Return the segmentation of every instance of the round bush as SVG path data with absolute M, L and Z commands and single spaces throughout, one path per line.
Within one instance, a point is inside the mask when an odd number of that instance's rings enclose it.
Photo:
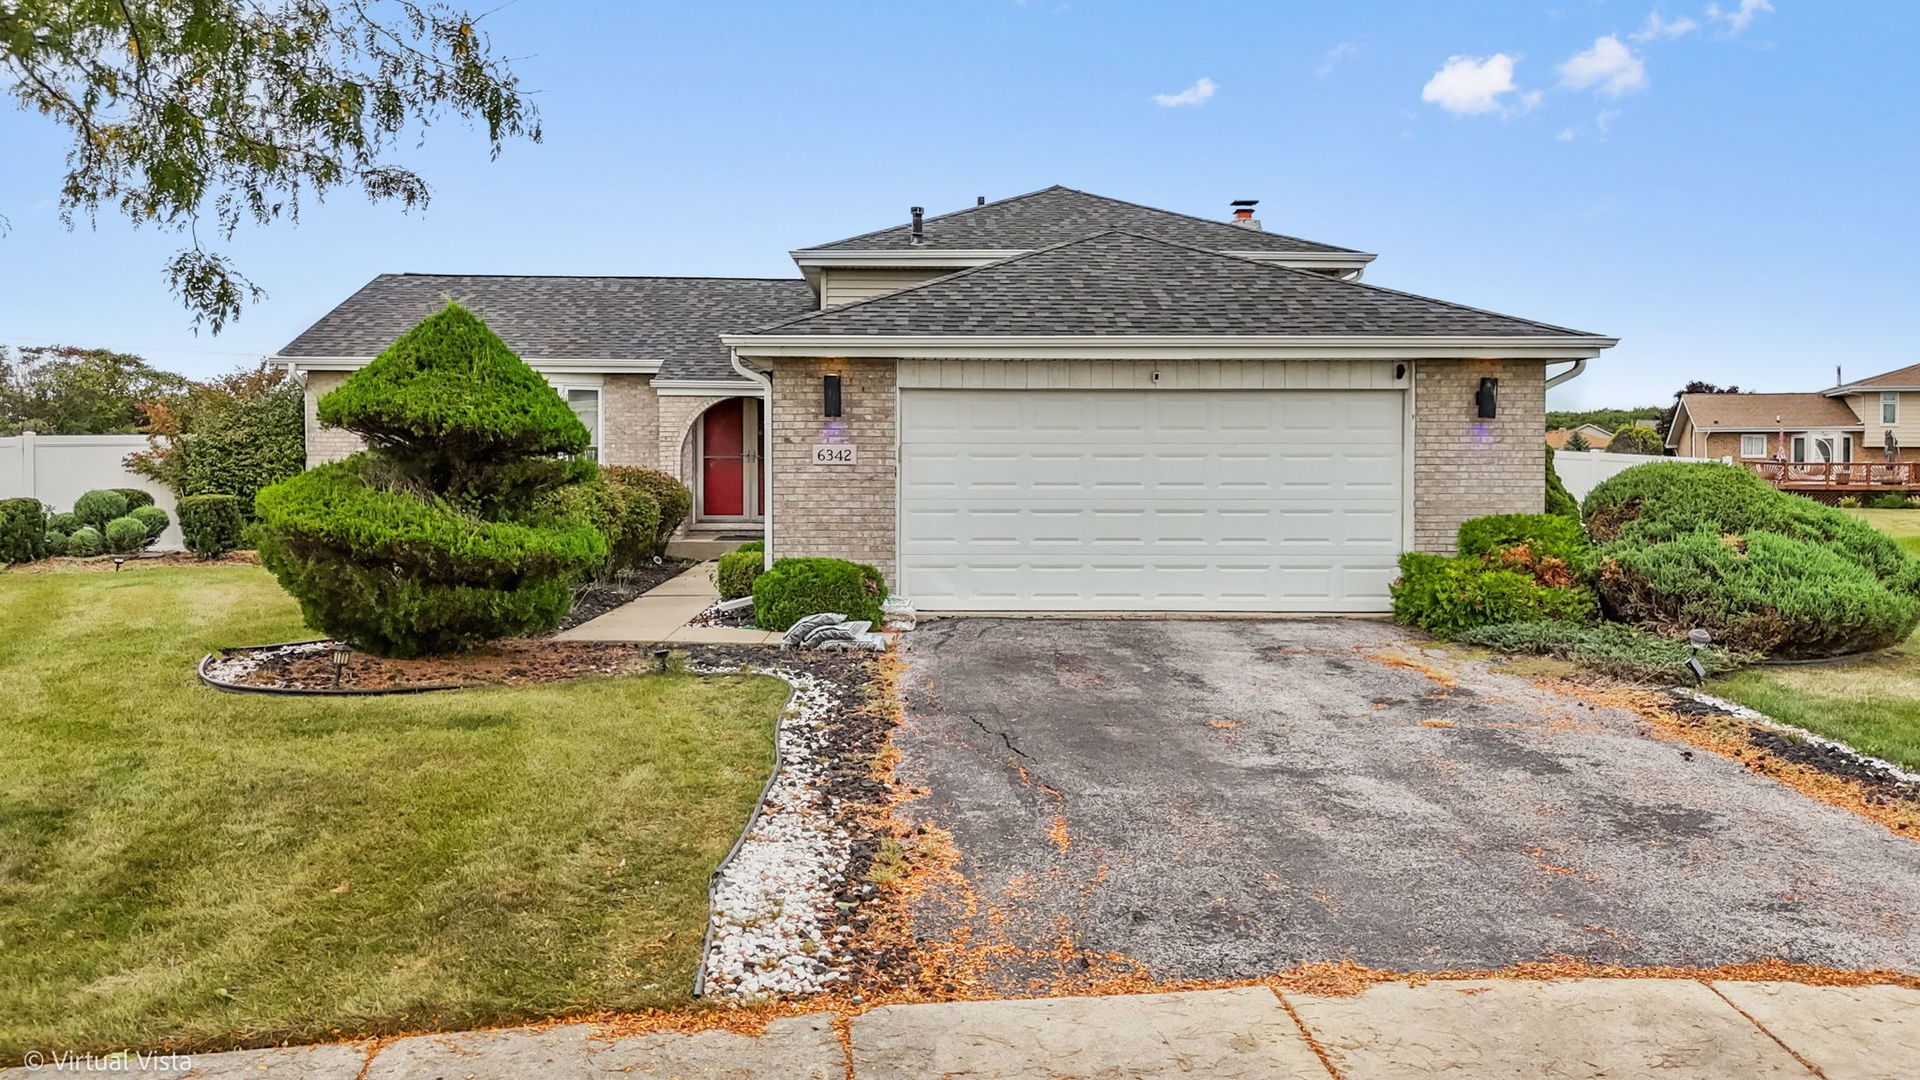
M 103 541 L 99 531 L 90 526 L 82 526 L 68 537 L 67 555 L 75 557 L 89 557 L 101 554 L 103 547 Z
M 147 524 L 140 519 L 128 516 L 115 519 L 109 522 L 103 533 L 104 544 L 107 551 L 114 554 L 134 554 L 143 549 L 150 541 Z
M 177 502 L 176 511 L 179 515 L 184 545 L 191 552 L 203 559 L 216 558 L 240 547 L 243 542 L 242 500 L 237 496 L 222 494 L 203 494 L 183 497 Z
M 718 561 L 716 569 L 716 582 L 721 599 L 726 600 L 742 598 L 752 595 L 754 583 L 764 572 L 764 543 L 752 542 L 722 556 Z
M 1655 429 L 1628 424 L 1617 429 L 1607 448 L 1609 453 L 1657 456 L 1664 454 L 1664 442 Z
M 52 529 L 48 529 L 45 535 L 45 548 L 47 557 L 57 557 L 67 555 L 69 551 L 69 540 L 67 534 Z
M 133 510 L 145 506 L 151 506 L 155 504 L 155 500 L 152 494 L 141 488 L 115 488 L 109 489 L 123 496 L 126 500 L 129 513 Z
M 132 508 L 127 516 L 143 523 L 148 528 L 148 543 L 158 539 L 171 523 L 169 515 L 159 507 L 150 504 Z
M 886 595 L 884 579 L 875 567 L 837 559 L 823 558 L 792 558 L 779 560 L 752 584 L 756 627 L 782 632 L 805 616 L 826 612 L 844 613 L 849 620 L 866 620 L 878 625 L 882 620 L 881 603 Z
M 49 527 L 44 508 L 37 500 L 28 498 L 0 499 L 0 564 L 33 562 L 46 556 L 45 537 Z
M 1717 643 L 1741 650 L 1789 658 L 1816 658 L 1885 647 L 1905 640 L 1920 619 L 1920 598 L 1874 575 L 1871 569 L 1838 550 L 1801 539 L 1759 531 L 1735 536 L 1706 528 L 1660 544 L 1615 544 L 1604 550 L 1596 586 L 1601 596 L 1617 616 L 1674 637 L 1697 627 L 1708 630 Z
M 126 516 L 128 508 L 125 496 L 115 490 L 94 490 L 84 494 L 75 501 L 73 512 L 84 524 L 101 531 L 110 520 Z
M 666 472 L 647 468 L 628 466 L 604 466 L 601 473 L 617 493 L 623 488 L 635 489 L 650 498 L 658 514 L 653 536 L 639 553 L 639 558 L 650 558 L 663 552 L 667 541 L 691 512 L 692 496 L 688 487 Z M 637 527 L 633 530 L 636 535 L 643 535 Z
M 49 529 L 69 535 L 84 524 L 76 515 L 70 512 L 63 512 L 48 516 L 47 524 Z
M 612 525 L 607 531 L 611 548 L 608 560 L 609 571 L 616 574 L 627 572 L 647 562 L 664 550 L 660 527 L 662 511 L 649 483 L 636 479 L 636 475 L 653 471 L 622 467 L 602 467 L 601 474 L 611 507 Z

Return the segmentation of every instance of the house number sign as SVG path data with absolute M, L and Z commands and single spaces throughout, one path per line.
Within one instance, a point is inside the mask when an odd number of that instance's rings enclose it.
M 854 465 L 857 460 L 856 446 L 851 444 L 814 444 L 812 460 L 815 465 Z

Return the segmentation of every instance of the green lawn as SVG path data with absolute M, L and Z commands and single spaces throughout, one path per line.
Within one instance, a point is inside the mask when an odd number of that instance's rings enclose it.
M 225 695 L 200 686 L 191 667 L 209 647 L 305 637 L 294 605 L 259 568 L 190 568 L 0 575 L 0 1064 L 19 1062 L 24 1051 L 168 1046 L 197 1049 L 436 1027 L 455 1028 L 605 1007 L 632 1008 L 686 1002 L 704 925 L 706 878 L 740 829 L 764 778 L 785 685 L 771 678 L 632 677 L 410 697 L 321 700 Z
M 1840 740 L 1864 752 L 1920 770 L 1920 645 L 1912 638 L 1907 643 L 1862 661 L 1838 666 L 1751 669 L 1712 686 L 1714 692 L 1779 719 Z M 1920 556 L 1920 511 L 1862 509 L 1849 511 L 1894 538 L 1908 551 Z

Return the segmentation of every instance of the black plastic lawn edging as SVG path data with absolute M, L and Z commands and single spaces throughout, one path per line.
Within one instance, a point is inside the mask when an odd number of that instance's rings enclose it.
M 217 659 L 257 650 L 280 648 L 290 645 L 317 644 L 331 639 L 314 639 L 306 641 L 223 648 L 205 655 L 195 669 L 202 682 L 216 690 L 227 693 L 296 696 L 342 696 L 347 697 L 368 696 L 407 695 L 464 689 L 465 687 L 453 684 L 387 688 L 314 688 L 278 687 L 232 683 L 214 678 L 207 673 L 207 665 Z

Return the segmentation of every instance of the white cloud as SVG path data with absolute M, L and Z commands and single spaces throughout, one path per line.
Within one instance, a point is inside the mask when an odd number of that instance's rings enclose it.
M 1563 85 L 1575 89 L 1595 88 L 1608 96 L 1619 97 L 1645 88 L 1648 83 L 1644 62 L 1613 34 L 1596 39 L 1591 48 L 1570 58 L 1558 67 Z
M 1360 52 L 1361 47 L 1358 43 L 1351 41 L 1342 41 L 1327 51 L 1324 55 L 1321 63 L 1316 67 L 1316 74 L 1323 77 L 1331 73 L 1339 62 Z
M 1699 28 L 1699 23 L 1686 15 L 1667 21 L 1657 11 L 1648 15 L 1646 22 L 1642 29 L 1629 35 L 1631 40 L 1643 42 L 1661 39 L 1671 39 L 1683 36 Z
M 1710 3 L 1705 12 L 1710 21 L 1725 24 L 1727 36 L 1733 36 L 1742 33 L 1760 12 L 1772 12 L 1774 9 L 1770 0 L 1740 0 L 1738 7 L 1730 11 L 1723 9 L 1719 3 Z
M 1610 132 L 1613 125 L 1622 114 L 1620 109 L 1601 111 L 1595 118 L 1595 125 L 1601 137 L 1605 138 Z
M 1156 94 L 1151 97 L 1153 101 L 1164 107 L 1196 106 L 1202 104 L 1214 95 L 1219 85 L 1209 78 L 1200 77 L 1194 85 L 1176 94 Z
M 1573 141 L 1575 137 L 1575 130 L 1571 127 L 1566 127 L 1561 130 L 1556 137 L 1556 140 L 1562 142 Z
M 1516 110 L 1501 101 L 1504 95 L 1517 93 L 1521 112 L 1539 103 L 1539 92 L 1521 93 L 1513 80 L 1514 58 L 1503 52 L 1483 59 L 1461 55 L 1450 56 L 1445 65 L 1423 86 L 1421 99 L 1458 115 L 1469 115 L 1498 111 L 1511 116 Z

